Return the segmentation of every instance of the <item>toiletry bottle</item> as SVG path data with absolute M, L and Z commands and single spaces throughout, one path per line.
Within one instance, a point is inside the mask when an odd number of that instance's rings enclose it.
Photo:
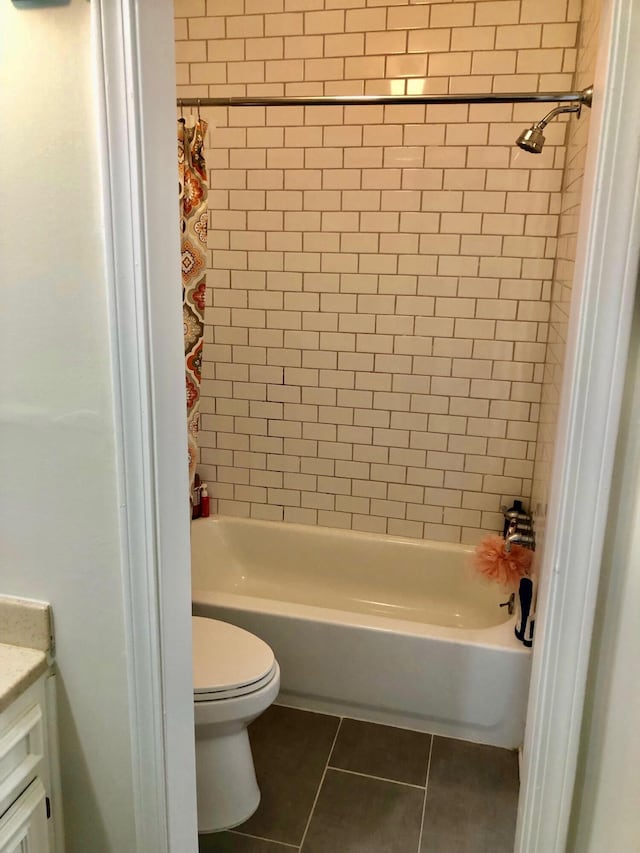
M 208 518 L 210 514 L 210 499 L 208 494 L 207 484 L 202 482 L 200 494 L 201 518 Z
M 519 583 L 519 587 L 516 597 L 516 613 L 515 636 L 519 640 L 528 648 L 532 647 L 535 622 L 535 597 L 536 593 L 535 582 L 531 577 L 522 577 Z
M 192 519 L 196 519 L 200 517 L 201 513 L 201 485 L 200 476 L 196 473 L 194 477 L 194 484 L 192 492 Z

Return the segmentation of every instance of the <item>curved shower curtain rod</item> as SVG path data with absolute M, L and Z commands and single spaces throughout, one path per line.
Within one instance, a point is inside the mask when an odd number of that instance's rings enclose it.
M 281 96 L 250 97 L 246 96 L 224 97 L 178 98 L 177 107 L 230 107 L 305 106 L 350 106 L 373 105 L 476 104 L 527 103 L 553 102 L 564 103 L 575 103 L 590 107 L 592 102 L 593 87 L 589 87 L 581 91 L 570 92 L 488 93 L 464 94 L 397 95 L 313 96 L 309 97 L 297 96 Z

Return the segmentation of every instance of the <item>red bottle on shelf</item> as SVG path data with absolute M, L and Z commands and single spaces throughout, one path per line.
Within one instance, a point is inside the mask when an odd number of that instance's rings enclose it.
M 201 512 L 201 491 L 200 476 L 196 473 L 194 477 L 194 486 L 192 492 L 192 519 L 200 518 Z
M 207 486 L 206 482 L 201 485 L 200 496 L 200 514 L 202 518 L 208 518 L 210 514 L 210 499 L 208 493 Z

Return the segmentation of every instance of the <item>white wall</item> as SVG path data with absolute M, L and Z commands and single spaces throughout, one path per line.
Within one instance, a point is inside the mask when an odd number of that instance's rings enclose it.
M 0 580 L 1 592 L 45 599 L 53 603 L 60 677 L 60 723 L 63 791 L 68 853 L 128 853 L 135 850 L 129 721 L 111 376 L 92 61 L 91 5 L 83 0 L 72 0 L 67 4 L 29 9 L 7 2 L 0 4 L 0 180 L 3 202 L 0 212 L 0 299 L 2 303 L 0 417 L 1 466 L 0 475 L 2 564 Z
M 605 547 L 585 707 L 568 853 L 626 853 L 640 849 L 640 777 L 637 770 L 640 765 L 640 671 L 638 667 L 638 652 L 640 640 L 640 306 L 637 305 L 628 372 L 627 385 L 609 515 L 608 534 Z

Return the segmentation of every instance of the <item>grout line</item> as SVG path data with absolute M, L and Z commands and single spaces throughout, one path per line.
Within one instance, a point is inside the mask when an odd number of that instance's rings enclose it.
M 327 759 L 323 773 L 319 784 L 304 832 L 300 844 L 300 850 L 301 852 L 314 814 L 315 809 L 326 775 L 329 765 L 329 761 L 339 734 L 342 725 L 343 717 L 339 717 L 339 722 Z
M 377 720 L 368 719 L 364 717 L 346 715 L 341 715 L 320 710 L 311 709 L 293 704 L 288 704 L 277 699 L 273 704 L 279 707 L 283 707 L 299 711 L 310 714 L 316 714 L 331 717 L 341 721 L 345 720 L 375 726 L 385 727 L 420 734 L 431 737 L 449 737 L 450 739 L 467 741 L 461 738 L 448 735 L 436 735 L 435 733 L 407 725 Z
M 429 753 L 426 779 L 425 782 L 425 791 L 422 811 L 422 815 L 418 843 L 417 853 L 420 853 L 422 846 L 422 841 L 426 811 L 427 796 L 428 794 L 429 779 L 433 746 L 435 736 L 431 735 L 431 741 Z
M 340 715 L 336 734 L 333 741 L 331 749 L 329 753 L 325 767 L 325 771 L 330 766 L 331 760 L 336 743 L 342 727 L 343 722 L 345 718 Z
M 277 698 L 273 705 L 299 711 L 307 714 L 311 714 L 334 718 L 340 721 L 345 718 L 343 716 L 333 713 L 301 707 L 294 704 L 290 704 L 281 701 Z
M 242 836 L 264 841 L 269 843 L 278 845 L 296 850 L 300 850 L 298 846 L 294 844 L 290 844 L 286 842 L 276 841 L 276 840 L 248 833 L 235 829 L 226 830 L 231 834 L 236 834 Z
M 425 790 L 425 786 L 418 785 L 401 781 L 359 772 L 331 765 L 327 768 L 335 771 L 366 778 L 373 779 L 379 781 L 400 785 L 405 787 L 409 787 L 423 791 Z

